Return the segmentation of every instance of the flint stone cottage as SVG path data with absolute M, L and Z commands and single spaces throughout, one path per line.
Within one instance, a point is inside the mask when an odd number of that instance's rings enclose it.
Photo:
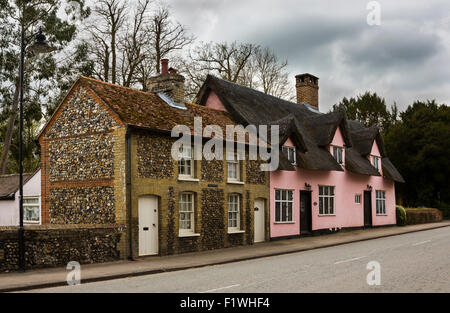
M 162 68 L 162 74 L 149 80 L 149 92 L 144 92 L 84 77 L 79 77 L 40 134 L 42 174 L 42 223 L 49 224 L 105 225 L 118 227 L 122 232 L 117 247 L 121 258 L 180 253 L 249 244 L 269 239 L 269 173 L 260 171 L 259 160 L 216 160 L 194 159 L 194 149 L 182 149 L 180 161 L 175 161 L 171 154 L 171 148 L 176 139 L 171 137 L 171 129 L 179 124 L 194 128 L 194 117 L 201 117 L 204 125 L 217 125 L 224 129 L 226 125 L 235 125 L 228 112 L 184 102 L 184 77 L 169 69 L 166 62 Z
M 184 102 L 184 79 L 162 59 L 162 73 L 148 81 L 148 93 L 84 77 L 79 77 L 40 134 L 42 181 L 42 224 L 105 225 L 119 229 L 121 235 L 116 248 L 121 258 L 171 254 L 250 244 L 267 240 L 356 227 L 395 224 L 395 181 L 404 181 L 386 155 L 378 128 L 366 128 L 357 122 L 347 120 L 344 111 L 321 114 L 318 109 L 318 78 L 309 74 L 297 75 L 297 103 L 286 101 L 209 75 L 197 96 L 197 104 Z M 177 138 L 171 137 L 173 126 L 185 125 L 194 132 L 194 117 L 201 117 L 203 125 L 218 125 L 225 134 L 226 125 L 280 125 L 280 160 L 278 170 L 271 172 L 260 171 L 261 160 L 238 159 L 233 156 L 224 160 L 207 160 L 192 147 L 179 150 L 180 161 L 173 160 L 171 149 Z M 200 142 L 204 144 L 210 137 L 202 135 Z M 251 142 L 247 136 L 244 143 L 248 147 Z
M 270 193 L 269 197 L 270 215 L 270 238 L 281 238 L 340 230 L 344 228 L 355 228 L 396 224 L 394 181 L 403 182 L 403 178 L 387 157 L 381 135 L 377 127 L 366 128 L 357 121 L 347 120 L 344 111 L 338 111 L 325 114 L 319 112 L 318 91 L 318 78 L 310 74 L 296 75 L 297 103 L 289 102 L 209 75 L 197 96 L 197 102 L 203 106 L 228 112 L 234 121 L 243 125 L 280 125 L 280 160 L 278 170 L 270 172 Z

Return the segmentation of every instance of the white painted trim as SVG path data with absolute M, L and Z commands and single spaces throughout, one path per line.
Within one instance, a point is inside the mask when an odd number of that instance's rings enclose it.
M 245 233 L 245 230 L 234 230 L 229 228 L 228 230 L 228 234 L 232 234 Z
M 199 182 L 199 179 L 197 178 L 193 178 L 189 176 L 178 176 L 178 181 L 196 182 Z
M 243 185 L 246 183 L 242 181 L 239 181 L 227 180 L 228 185 L 229 184 L 234 184 Z
M 201 235 L 198 233 L 193 233 L 187 232 L 185 233 L 180 233 L 179 232 L 178 237 L 197 237 Z

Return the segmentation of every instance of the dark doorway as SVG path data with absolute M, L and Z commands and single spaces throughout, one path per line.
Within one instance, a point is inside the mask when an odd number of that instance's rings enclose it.
M 311 191 L 300 191 L 300 234 L 303 235 L 307 234 L 311 234 L 312 230 L 312 217 L 311 196 Z
M 364 190 L 364 226 L 367 227 L 371 227 L 372 225 L 372 207 L 371 196 L 371 192 L 370 190 L 366 190 L 365 192 Z

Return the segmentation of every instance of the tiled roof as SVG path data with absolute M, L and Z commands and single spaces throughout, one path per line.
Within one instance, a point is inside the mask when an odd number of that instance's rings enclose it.
M 124 124 L 163 131 L 171 131 L 174 126 L 179 125 L 185 125 L 189 127 L 193 130 L 194 124 L 194 117 L 202 117 L 203 126 L 210 125 L 218 125 L 224 130 L 227 125 L 235 125 L 227 112 L 212 109 L 190 103 L 185 103 L 187 110 L 171 107 L 157 95 L 153 93 L 140 91 L 135 89 L 122 86 L 101 81 L 91 78 L 81 76 L 79 79 L 80 84 L 90 89 L 108 106 L 115 112 Z

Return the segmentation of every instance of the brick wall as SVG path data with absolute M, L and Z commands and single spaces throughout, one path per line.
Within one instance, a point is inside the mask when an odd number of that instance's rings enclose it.
M 260 161 L 241 161 L 241 180 L 245 183 L 241 184 L 227 183 L 227 166 L 226 161 L 219 160 L 207 161 L 203 159 L 194 161 L 194 174 L 198 181 L 178 181 L 178 163 L 171 158 L 170 151 L 171 144 L 176 140 L 168 136 L 151 134 L 143 131 L 136 131 L 132 133 L 131 142 L 132 155 L 131 160 L 133 235 L 133 256 L 138 258 L 139 250 L 138 236 L 139 232 L 138 202 L 140 196 L 156 195 L 159 200 L 159 253 L 162 255 L 207 250 L 253 243 L 253 231 L 254 201 L 258 198 L 268 199 L 269 192 L 268 183 L 268 176 L 266 172 L 260 172 Z M 179 237 L 179 201 L 180 193 L 188 191 L 194 193 L 195 197 L 194 213 L 195 217 L 195 236 L 187 237 Z M 242 232 L 238 233 L 228 233 L 228 194 L 239 194 L 241 201 L 240 219 Z M 269 238 L 269 219 L 266 217 L 267 227 L 267 238 Z M 165 160 L 151 160 L 159 157 Z M 266 210 L 268 215 L 268 206 Z

